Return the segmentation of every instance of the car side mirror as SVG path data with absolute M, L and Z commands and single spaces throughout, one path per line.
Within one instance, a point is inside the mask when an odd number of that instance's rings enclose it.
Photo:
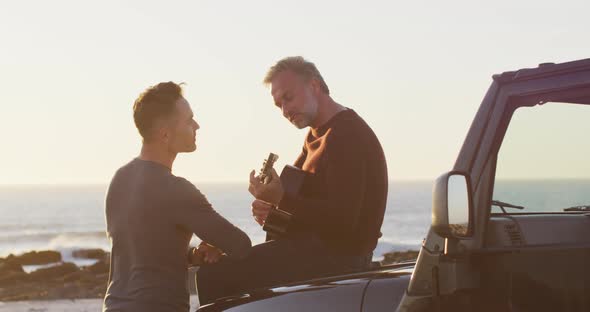
M 469 174 L 460 172 L 449 172 L 441 176 L 436 180 L 433 191 L 432 224 L 433 230 L 439 235 L 446 238 L 457 238 L 470 237 L 473 231 L 472 212 L 472 199 Z

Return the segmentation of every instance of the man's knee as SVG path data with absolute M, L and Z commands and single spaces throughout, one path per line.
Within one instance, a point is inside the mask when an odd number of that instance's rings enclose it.
M 208 304 L 220 296 L 221 289 L 223 291 L 223 286 L 215 276 L 215 270 L 210 268 L 211 264 L 206 266 L 202 266 L 197 272 L 195 277 L 197 292 L 199 299 L 200 305 Z
M 197 292 L 199 299 L 201 305 L 207 304 L 213 302 L 215 299 L 231 295 L 240 290 L 239 283 L 239 274 L 234 274 L 231 265 L 222 262 L 215 264 L 202 266 L 196 273 L 196 280 Z

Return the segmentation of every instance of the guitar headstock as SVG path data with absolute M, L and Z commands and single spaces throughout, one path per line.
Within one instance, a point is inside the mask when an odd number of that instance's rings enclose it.
M 259 178 L 263 181 L 263 183 L 267 184 L 271 181 L 272 177 L 270 173 L 272 168 L 274 164 L 278 159 L 278 155 L 271 153 L 270 152 L 268 158 L 264 160 L 263 165 L 261 169 L 259 174 Z

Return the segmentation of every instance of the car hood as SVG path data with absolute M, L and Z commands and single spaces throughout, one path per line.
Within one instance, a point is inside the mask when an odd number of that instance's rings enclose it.
M 359 311 L 368 285 L 372 281 L 379 280 L 379 284 L 388 283 L 394 281 L 405 288 L 413 271 L 415 262 L 404 263 L 380 267 L 372 270 L 355 273 L 327 277 L 276 286 L 269 288 L 256 289 L 240 295 L 221 298 L 212 303 L 201 307 L 198 311 L 268 311 L 272 310 L 289 311 L 324 311 L 328 310 L 339 311 Z

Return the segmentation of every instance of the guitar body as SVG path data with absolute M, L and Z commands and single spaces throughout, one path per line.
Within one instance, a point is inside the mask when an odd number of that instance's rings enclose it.
M 262 229 L 267 232 L 266 241 L 277 239 L 286 234 L 294 211 L 287 211 L 276 207 L 271 209 Z M 298 195 L 300 192 L 306 177 L 307 173 L 296 167 L 287 164 L 283 169 L 280 175 L 281 183 L 283 186 L 285 193 L 294 196 Z

